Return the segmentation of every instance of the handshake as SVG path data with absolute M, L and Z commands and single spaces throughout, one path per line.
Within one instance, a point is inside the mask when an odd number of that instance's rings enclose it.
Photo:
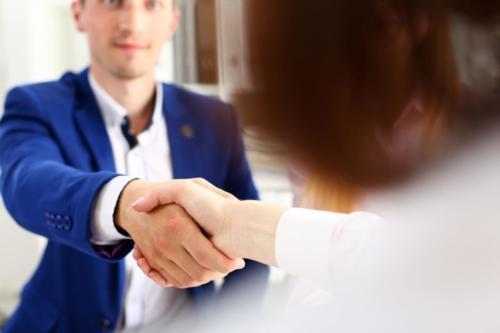
M 238 238 L 233 234 L 234 228 L 229 227 L 229 215 L 234 203 L 239 202 L 234 196 L 219 189 L 202 179 L 176 180 L 158 183 L 136 180 L 128 184 L 123 191 L 115 213 L 115 223 L 127 232 L 135 243 L 134 258 L 143 272 L 162 287 L 192 288 L 223 277 L 235 270 L 244 268 L 245 264 L 241 256 L 235 251 L 234 243 Z

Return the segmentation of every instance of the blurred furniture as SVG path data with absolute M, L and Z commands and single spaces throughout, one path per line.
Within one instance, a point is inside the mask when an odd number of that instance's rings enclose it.
M 2 328 L 4 325 L 7 319 L 7 317 L 5 313 L 0 309 L 0 333 L 1 333 Z
M 182 18 L 180 25 L 174 39 L 175 69 L 175 81 L 180 84 L 191 84 L 214 85 L 218 84 L 218 42 L 216 28 L 216 0 L 178 0 L 178 7 L 181 12 Z

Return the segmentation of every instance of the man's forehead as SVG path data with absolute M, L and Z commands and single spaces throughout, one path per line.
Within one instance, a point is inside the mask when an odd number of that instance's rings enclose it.
M 170 3 L 174 5 L 175 5 L 176 1 L 177 0 L 155 0 L 161 2 L 168 4 Z M 86 2 L 91 1 L 99 2 L 103 0 L 79 0 L 79 1 L 82 5 Z M 145 2 L 147 1 L 151 1 L 149 0 L 141 0 Z M 126 0 L 120 0 L 123 2 L 128 1 Z

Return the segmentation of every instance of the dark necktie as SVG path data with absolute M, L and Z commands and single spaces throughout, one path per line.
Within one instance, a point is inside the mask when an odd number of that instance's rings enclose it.
M 122 133 L 126 140 L 128 144 L 130 149 L 133 149 L 138 143 L 138 141 L 136 137 L 132 132 L 130 128 L 130 122 L 128 116 L 125 116 L 122 121 L 121 128 Z

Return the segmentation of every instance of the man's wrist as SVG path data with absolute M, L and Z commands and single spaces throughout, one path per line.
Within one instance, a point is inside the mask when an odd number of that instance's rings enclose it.
M 137 213 L 133 210 L 132 205 L 133 203 L 145 194 L 148 189 L 152 186 L 152 182 L 136 179 L 128 183 L 124 188 L 118 200 L 114 216 L 114 222 L 117 229 L 129 234 L 131 234 L 131 229 L 133 225 L 135 218 L 134 218 Z
M 123 195 L 123 193 L 125 189 L 130 183 L 140 179 L 136 178 L 132 179 L 126 183 L 122 190 L 118 196 L 117 203 L 115 207 L 115 209 L 113 213 L 113 223 L 115 228 L 118 232 L 119 233 L 124 236 L 130 238 L 130 234 L 123 228 L 117 223 L 117 216 L 119 209 L 119 204 Z

